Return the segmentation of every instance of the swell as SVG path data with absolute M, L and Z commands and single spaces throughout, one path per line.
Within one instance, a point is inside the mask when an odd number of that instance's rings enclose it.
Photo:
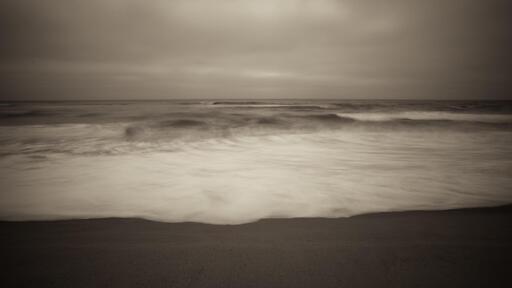
M 93 149 L 97 143 L 110 143 L 110 146 L 121 145 L 123 141 L 136 142 L 149 142 L 196 141 L 215 138 L 231 138 L 253 136 L 279 135 L 341 131 L 354 132 L 387 132 L 392 133 L 396 131 L 429 133 L 435 131 L 476 133 L 480 131 L 499 131 L 508 132 L 512 131 L 512 122 L 505 118 L 487 119 L 486 115 L 466 117 L 462 120 L 446 117 L 437 119 L 429 116 L 419 115 L 416 119 L 388 114 L 383 118 L 380 114 L 377 118 L 355 113 L 350 114 L 330 113 L 275 113 L 271 114 L 245 113 L 216 113 L 169 113 L 162 117 L 124 122 L 76 124 L 77 123 L 12 126 L 0 126 L 0 145 L 2 149 L 8 145 L 10 150 L 23 150 L 27 144 L 36 147 L 43 145 L 64 145 L 69 142 L 79 146 L 92 145 Z M 17 143 L 21 146 L 16 148 Z
M 305 114 L 295 113 L 275 113 L 270 115 L 229 113 L 211 115 L 205 114 L 201 117 L 181 117 L 175 118 L 171 116 L 165 119 L 155 120 L 142 123 L 142 127 L 153 129 L 168 130 L 179 130 L 186 129 L 192 131 L 196 130 L 263 129 L 296 130 L 307 130 L 312 129 L 316 130 L 324 128 L 329 129 L 370 129 L 374 128 L 383 129 L 397 129 L 401 128 L 416 129 L 428 128 L 435 129 L 465 129 L 472 128 L 476 129 L 507 130 L 512 129 L 512 118 L 507 116 L 502 118 L 488 118 L 484 115 L 475 117 L 419 117 L 393 116 L 387 115 L 378 119 L 361 117 L 357 114 L 323 113 L 309 113 Z
M 231 107 L 213 108 L 207 105 L 177 108 L 163 105 L 141 105 L 127 108 L 115 107 L 88 109 L 81 107 L 66 108 L 59 106 L 52 109 L 37 107 L 27 108 L 5 109 L 2 114 L 4 118 L 0 127 L 0 155 L 57 152 L 82 154 L 93 153 L 123 153 L 132 151 L 172 149 L 177 145 L 218 139 L 231 141 L 246 137 L 286 136 L 287 135 L 325 133 L 395 133 L 393 132 L 420 133 L 455 132 L 459 133 L 512 132 L 512 114 L 482 113 L 468 113 L 440 111 L 419 111 L 369 112 L 370 107 L 364 106 L 365 112 L 342 112 L 338 109 L 326 108 L 322 110 L 281 109 L 268 108 L 257 110 L 241 110 Z M 384 104 L 361 103 L 357 105 L 373 105 L 378 106 Z M 18 116 L 8 116 L 11 112 Z
M 412 111 L 439 111 L 459 113 L 480 113 L 503 114 L 512 114 L 512 102 L 495 100 L 493 101 L 458 101 L 454 100 L 442 101 L 422 101 L 400 100 L 353 100 L 337 101 L 333 100 L 315 101 L 295 101 L 276 100 L 272 101 L 213 101 L 201 103 L 207 105 L 225 107 L 239 107 L 259 109 L 269 109 L 310 110 L 334 109 L 343 112 L 350 112 L 354 113 L 363 112 L 389 112 Z

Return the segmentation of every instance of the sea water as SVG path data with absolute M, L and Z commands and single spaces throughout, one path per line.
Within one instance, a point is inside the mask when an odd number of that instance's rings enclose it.
M 236 224 L 277 217 L 341 217 L 374 212 L 501 205 L 512 202 L 512 103 L 501 101 L 319 101 L 290 100 L 239 101 L 175 101 L 15 102 L 0 104 L 0 220 L 39 220 L 114 217 L 135 217 L 168 222 L 190 221 L 219 224 Z

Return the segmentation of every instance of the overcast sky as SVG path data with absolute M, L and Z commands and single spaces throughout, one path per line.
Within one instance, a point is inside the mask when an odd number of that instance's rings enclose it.
M 0 98 L 6 100 L 85 99 L 300 98 L 434 98 L 441 99 L 466 98 L 477 99 L 512 98 L 511 69 L 511 3 L 507 0 L 185 0 L 0 0 Z

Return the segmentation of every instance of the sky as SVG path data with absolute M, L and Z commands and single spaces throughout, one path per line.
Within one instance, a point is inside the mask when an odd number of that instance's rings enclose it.
M 1 0 L 0 8 L 0 100 L 190 99 L 264 99 L 268 98 L 345 99 L 512 99 L 511 64 L 512 39 L 510 14 L 512 6 L 508 0 L 280 0 L 148 0 Z

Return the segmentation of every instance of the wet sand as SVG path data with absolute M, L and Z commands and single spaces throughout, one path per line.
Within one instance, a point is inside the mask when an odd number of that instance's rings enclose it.
M 32 222 L 0 222 L 0 246 L 3 265 L 1 287 L 512 287 L 512 206 L 444 211 L 383 213 L 336 219 L 270 219 L 248 224 L 231 226 L 190 223 L 169 224 L 136 219 L 108 219 Z

